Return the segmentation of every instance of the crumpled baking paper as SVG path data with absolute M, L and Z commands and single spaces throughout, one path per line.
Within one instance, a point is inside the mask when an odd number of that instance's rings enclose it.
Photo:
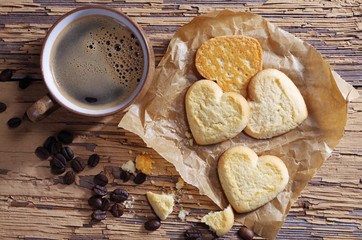
M 333 149 L 342 137 L 347 117 L 347 102 L 359 94 L 336 74 L 312 46 L 275 26 L 259 16 L 249 13 L 224 10 L 196 17 L 189 23 L 181 27 L 173 37 L 163 58 L 156 69 L 152 85 L 146 95 L 139 103 L 132 105 L 121 121 L 119 126 L 140 136 L 148 146 L 157 151 L 161 156 L 174 165 L 184 180 L 198 188 L 201 194 L 205 194 L 222 208 L 227 207 L 227 202 L 218 179 L 217 170 L 217 162 L 220 155 L 229 148 L 236 145 L 244 145 L 250 147 L 259 155 L 270 154 L 280 157 L 288 168 L 290 179 L 284 191 L 267 204 L 247 214 L 236 214 L 236 221 L 246 225 L 259 235 L 271 239 L 275 238 L 291 206 L 316 171 L 330 155 Z M 307 105 L 309 117 L 297 128 L 283 135 L 266 140 L 256 140 L 242 133 L 232 139 L 218 144 L 203 146 L 195 144 L 191 145 L 187 135 L 190 131 L 186 117 L 184 100 L 187 89 L 196 81 L 202 79 L 195 67 L 194 62 L 196 52 L 203 42 L 211 38 L 226 35 L 242 35 L 255 37 L 263 48 L 263 68 L 276 68 L 288 75 L 300 90 Z

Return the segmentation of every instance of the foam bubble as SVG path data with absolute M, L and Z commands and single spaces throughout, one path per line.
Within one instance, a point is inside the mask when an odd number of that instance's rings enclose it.
M 117 52 L 121 50 L 121 46 L 117 44 L 116 44 L 114 48 Z

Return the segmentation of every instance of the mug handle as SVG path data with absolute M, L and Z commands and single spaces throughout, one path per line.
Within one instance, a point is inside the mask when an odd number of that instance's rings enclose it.
M 25 113 L 24 116 L 26 118 L 32 122 L 36 122 L 41 120 L 49 115 L 60 107 L 60 105 L 53 100 L 50 96 L 49 94 L 48 94 L 43 97 L 30 106 Z

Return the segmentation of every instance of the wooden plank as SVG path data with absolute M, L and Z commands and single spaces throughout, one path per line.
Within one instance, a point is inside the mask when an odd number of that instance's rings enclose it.
M 150 234 L 143 230 L 142 224 L 153 214 L 145 196 L 146 191 L 162 192 L 175 191 L 175 185 L 178 179 L 178 175 L 174 167 L 164 160 L 152 150 L 147 148 L 137 136 L 116 127 L 121 114 L 109 117 L 88 119 L 60 109 L 42 123 L 25 123 L 17 129 L 0 129 L 0 139 L 9 141 L 2 141 L 0 148 L 2 155 L 0 180 L 2 184 L 13 187 L 2 190 L 0 197 L 0 226 L 8 231 L 0 231 L 2 238 L 14 237 L 23 238 L 69 238 L 73 239 L 88 238 L 118 238 L 133 235 L 137 240 L 145 237 L 164 238 L 181 238 L 186 228 L 195 227 L 201 230 L 205 236 L 212 237 L 205 226 L 199 223 L 201 217 L 209 211 L 218 209 L 207 197 L 199 195 L 197 189 L 187 184 L 180 194 L 180 200 L 171 216 L 164 224 L 161 231 Z M 362 158 L 362 147 L 358 141 L 361 137 L 360 129 L 353 129 L 362 124 L 360 116 L 362 97 L 350 104 L 345 136 L 337 147 L 332 155 L 320 169 L 304 190 L 301 197 L 293 206 L 279 235 L 279 239 L 299 239 L 328 238 L 330 231 L 342 239 L 358 239 L 361 235 L 362 218 L 358 207 L 362 201 L 360 173 Z M 48 162 L 37 159 L 33 153 L 34 149 L 48 137 L 65 128 L 74 132 L 76 136 L 74 143 L 70 145 L 77 155 L 86 158 L 96 151 L 101 157 L 101 163 L 96 169 L 87 169 L 77 176 L 77 185 L 62 186 L 60 177 L 52 175 L 49 171 Z M 104 170 L 110 178 L 112 183 L 110 189 L 121 187 L 127 190 L 135 200 L 134 207 L 126 210 L 124 217 L 115 220 L 110 214 L 107 220 L 95 225 L 89 225 L 91 211 L 87 204 L 87 200 L 91 195 L 91 177 Z M 0 83 L 3 88 L 8 89 L 0 99 L 8 104 L 8 110 L 1 115 L 0 124 L 5 125 L 8 118 L 19 115 L 36 99 L 47 91 L 41 82 L 35 82 L 26 90 L 18 90 L 16 82 Z M 137 154 L 148 154 L 155 162 L 155 168 L 146 183 L 138 186 L 130 182 L 125 184 L 112 177 L 112 172 L 128 160 L 133 160 Z M 191 212 L 185 221 L 179 220 L 177 215 L 181 208 Z M 235 225 L 231 237 L 235 234 L 239 225 Z
M 148 149 L 141 139 L 135 135 L 116 127 L 123 113 L 103 118 L 91 118 L 79 116 L 63 109 L 59 110 L 40 123 L 33 124 L 25 122 L 17 129 L 0 128 L 0 183 L 2 187 L 0 193 L 0 239 L 128 239 L 130 235 L 134 239 L 183 239 L 184 230 L 194 227 L 200 230 L 206 238 L 214 238 L 205 225 L 200 223 L 201 217 L 210 211 L 219 209 L 206 196 L 200 196 L 196 188 L 187 184 L 177 193 L 179 201 L 169 219 L 163 222 L 161 229 L 152 233 L 144 231 L 143 225 L 146 220 L 154 215 L 145 197 L 145 191 L 165 192 L 176 191 L 175 186 L 179 176 L 174 167 L 163 159 L 153 149 Z M 27 107 L 47 92 L 41 78 L 39 60 L 42 41 L 49 27 L 63 14 L 71 9 L 91 3 L 109 6 L 125 12 L 142 26 L 152 42 L 157 62 L 161 59 L 173 34 L 184 24 L 188 23 L 195 16 L 217 10 L 249 11 L 264 16 L 271 22 L 314 46 L 331 66 L 346 80 L 355 86 L 362 86 L 362 25 L 361 18 L 362 10 L 360 1 L 322 1 L 290 0 L 252 1 L 154 0 L 150 1 L 130 0 L 65 1 L 35 0 L 9 0 L 0 2 L 0 71 L 9 68 L 15 70 L 14 79 L 9 82 L 0 82 L 0 102 L 5 102 L 9 108 L 0 115 L 0 125 L 5 126 L 8 119 L 15 116 L 22 116 Z M 293 205 L 277 239 L 362 239 L 362 216 L 360 207 L 362 202 L 362 146 L 360 142 L 362 135 L 362 97 L 349 104 L 347 124 L 344 137 L 329 158 L 302 192 L 302 196 Z M 37 159 L 33 152 L 48 137 L 63 129 L 67 129 L 75 133 L 75 141 L 71 146 L 78 156 L 85 158 L 96 151 L 101 157 L 100 165 L 93 169 L 88 168 L 77 176 L 76 184 L 69 186 L 61 184 L 62 178 L 49 173 L 49 162 Z M 90 224 L 91 210 L 86 201 L 91 196 L 92 176 L 102 171 L 112 180 L 109 189 L 120 187 L 127 189 L 134 198 L 133 208 L 127 208 L 122 218 L 113 218 L 109 213 L 106 220 L 96 224 Z M 113 176 L 121 165 L 129 160 L 134 160 L 138 154 L 146 154 L 155 161 L 155 169 L 144 184 L 137 186 L 131 182 L 124 183 Z M 17 80 L 25 76 L 30 76 L 37 79 L 28 89 L 19 90 Z M 191 212 L 184 222 L 177 216 L 181 208 Z M 236 239 L 236 232 L 241 225 L 236 224 L 226 238 Z
M 269 21 L 281 27 L 313 45 L 316 49 L 320 51 L 328 63 L 346 80 L 357 86 L 361 86 L 361 68 L 362 64 L 360 47 L 362 43 L 361 22 L 359 18 L 361 11 L 359 1 L 340 1 L 336 2 L 322 1 L 307 2 L 302 0 L 294 1 L 268 1 L 264 4 L 260 2 L 246 1 L 241 2 L 235 1 L 226 2 L 222 1 L 209 2 L 197 1 L 153 1 L 149 2 L 135 1 L 105 1 L 94 2 L 117 8 L 128 14 L 141 24 L 149 35 L 151 41 L 155 43 L 157 60 L 158 62 L 165 51 L 169 38 L 179 27 L 188 22 L 195 16 L 212 11 L 226 9 L 241 11 L 249 11 L 267 17 Z M 47 28 L 61 15 L 79 5 L 71 1 L 38 1 L 34 4 L 32 0 L 22 1 L 14 0 L 2 3 L 2 8 L 0 12 L 0 23 L 6 23 L 5 28 L 0 28 L 1 48 L 6 50 L 0 52 L 0 62 L 3 62 L 2 68 L 12 68 L 17 70 L 16 75 L 21 76 L 27 73 L 40 78 L 40 72 L 34 69 L 38 67 L 38 58 L 28 58 L 39 53 L 42 38 Z M 28 41 L 38 46 L 30 50 L 27 56 L 22 56 L 23 52 L 29 50 Z M 50 19 L 50 23 L 44 26 L 43 19 Z M 170 26 L 174 26 L 169 35 L 164 35 L 163 32 L 169 32 Z M 157 32 L 147 30 L 155 27 L 159 28 Z M 20 60 L 12 63 L 11 59 Z M 18 50 L 21 45 L 23 50 Z M 20 21 L 23 26 L 19 27 Z M 24 64 L 30 61 L 31 64 Z

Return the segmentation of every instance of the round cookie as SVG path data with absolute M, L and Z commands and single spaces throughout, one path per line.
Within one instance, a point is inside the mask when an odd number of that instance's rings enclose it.
M 216 37 L 204 42 L 198 50 L 196 54 L 195 64 L 198 71 L 205 79 L 216 80 L 218 85 L 222 88 L 224 92 L 236 92 L 241 94 L 246 98 L 247 90 L 247 86 L 249 81 L 256 73 L 262 69 L 262 50 L 260 44 L 256 39 L 249 37 L 235 35 L 237 36 L 228 36 Z

